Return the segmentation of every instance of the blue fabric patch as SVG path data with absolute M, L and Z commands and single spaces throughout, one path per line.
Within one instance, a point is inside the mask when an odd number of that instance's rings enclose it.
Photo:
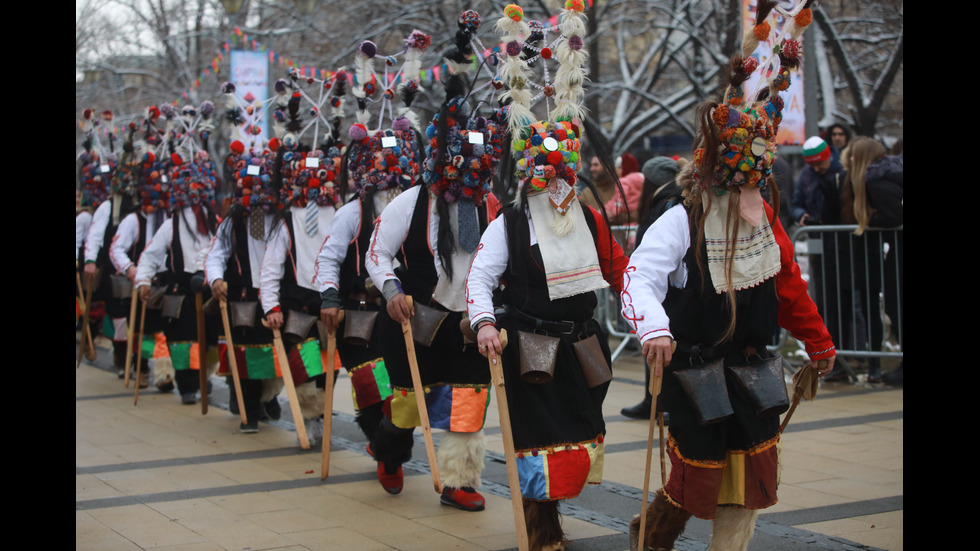
M 543 454 L 536 456 L 525 454 L 524 456 L 517 459 L 517 465 L 522 495 L 527 499 L 538 500 L 549 500 L 547 480 L 544 470 Z
M 438 385 L 429 388 L 429 392 L 425 394 L 425 399 L 431 427 L 446 430 L 450 430 L 452 409 L 453 404 L 452 397 L 452 387 L 448 385 Z

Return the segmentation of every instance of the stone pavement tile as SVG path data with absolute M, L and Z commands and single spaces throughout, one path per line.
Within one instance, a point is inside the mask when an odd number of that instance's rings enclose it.
M 76 475 L 76 502 L 83 501 L 121 497 L 126 495 L 105 481 L 94 475 L 88 474 Z
M 290 537 L 302 546 L 300 549 L 311 551 L 392 551 L 397 549 L 377 540 L 343 526 L 331 528 L 307 531 L 290 534 Z
M 173 522 L 173 517 L 152 508 L 142 505 L 131 505 L 110 508 L 89 510 L 88 515 L 100 522 L 110 529 L 136 544 L 139 548 L 148 549 L 157 547 L 198 543 L 206 543 L 211 540 L 178 522 Z
M 887 498 L 902 494 L 901 486 L 882 486 L 860 480 L 838 478 L 804 483 L 799 485 L 801 488 L 810 489 L 833 495 L 840 496 L 848 501 L 859 501 L 880 498 Z
M 76 510 L 75 533 L 75 551 L 140 551 L 140 547 L 131 541 L 93 517 L 86 512 Z
M 178 505 L 166 511 L 166 515 L 173 520 L 173 524 L 185 527 L 200 535 L 207 541 L 218 542 L 227 549 L 263 549 L 276 548 L 294 544 L 294 541 L 272 529 L 255 522 L 254 515 L 243 516 L 220 507 L 206 499 L 184 500 Z
M 837 505 L 851 501 L 841 496 L 805 487 L 801 485 L 785 484 L 780 484 L 778 491 L 778 503 L 763 512 L 770 513 L 790 511 L 827 506 Z
M 218 496 L 208 498 L 213 504 L 235 514 L 244 515 L 261 512 L 273 512 L 290 509 L 294 507 L 291 499 L 281 499 L 288 496 L 284 491 L 282 496 L 272 496 L 270 492 L 260 492 Z
M 260 460 L 224 461 L 207 466 L 209 468 L 219 472 L 223 477 L 227 477 L 232 483 L 243 484 L 271 482 L 290 480 L 289 476 L 275 468 L 274 461 L 270 460 Z
M 266 511 L 251 513 L 242 516 L 243 520 L 266 528 L 279 534 L 287 535 L 296 532 L 307 531 L 313 529 L 323 529 L 335 526 L 326 516 L 296 508 Z
M 482 551 L 487 548 L 474 542 L 441 532 L 426 529 L 410 532 L 406 532 L 398 534 L 382 534 L 376 537 L 381 541 L 400 551 L 427 551 L 442 550 L 465 551 Z
M 863 544 L 890 551 L 902 551 L 904 546 L 903 537 L 903 510 L 894 512 L 878 514 L 800 525 L 795 527 L 802 529 L 824 534 L 840 537 Z
M 267 496 L 275 503 L 286 503 L 290 506 L 303 511 L 323 517 L 329 521 L 329 526 L 333 527 L 342 525 L 337 519 L 342 517 L 364 515 L 376 510 L 375 508 L 340 494 L 327 487 L 309 487 L 290 490 L 269 492 L 258 495 Z
M 449 506 L 442 506 L 443 513 L 435 516 L 418 517 L 414 519 L 419 524 L 447 534 L 465 534 L 466 539 L 471 541 L 477 538 L 482 538 L 491 536 L 514 529 L 514 521 L 513 512 L 510 500 L 484 494 L 487 498 L 487 506 L 484 511 L 474 512 L 463 511 Z

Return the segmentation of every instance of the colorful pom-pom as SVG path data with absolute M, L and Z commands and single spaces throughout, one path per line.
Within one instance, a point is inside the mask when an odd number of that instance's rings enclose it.
M 519 23 L 523 18 L 524 14 L 523 9 L 519 6 L 515 4 L 510 4 L 504 7 L 504 12 L 505 16 Z
M 479 27 L 481 22 L 479 13 L 473 10 L 465 10 L 460 16 L 458 20 L 458 26 L 465 28 L 471 32 L 475 32 Z
M 358 51 L 363 55 L 368 58 L 373 58 L 377 53 L 377 46 L 373 42 L 369 40 L 364 40 L 360 45 Z
M 782 43 L 781 50 L 782 55 L 789 59 L 795 59 L 799 57 L 802 47 L 800 41 L 788 38 Z
M 583 0 L 566 0 L 565 5 L 565 9 L 582 13 L 585 9 L 585 4 Z
M 356 123 L 351 126 L 349 130 L 349 135 L 351 139 L 357 142 L 363 141 L 367 136 L 367 129 L 365 125 L 360 123 Z
M 809 8 L 807 8 L 802 10 L 795 16 L 794 21 L 797 27 L 803 28 L 809 25 L 812 21 L 812 10 Z

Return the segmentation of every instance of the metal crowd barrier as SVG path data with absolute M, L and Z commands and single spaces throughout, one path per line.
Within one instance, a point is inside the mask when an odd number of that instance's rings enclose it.
M 860 237 L 853 234 L 857 226 L 849 225 L 821 226 L 800 226 L 791 231 L 791 238 L 804 278 L 808 280 L 809 290 L 830 332 L 839 355 L 857 358 L 902 358 L 904 329 L 903 278 L 904 249 L 903 244 L 903 227 L 890 229 L 868 228 Z
M 809 291 L 825 321 L 840 355 L 855 358 L 903 358 L 904 315 L 903 300 L 904 275 L 903 227 L 890 229 L 868 228 L 861 237 L 854 235 L 855 225 L 795 227 L 790 234 L 803 277 L 809 283 Z M 599 304 L 595 315 L 610 337 L 622 339 L 612 353 L 613 363 L 635 337 L 620 316 L 619 299 L 614 292 L 607 289 L 598 292 Z M 628 255 L 632 252 L 636 225 L 612 226 L 615 237 Z M 784 330 L 775 336 L 769 348 L 778 351 L 791 336 Z

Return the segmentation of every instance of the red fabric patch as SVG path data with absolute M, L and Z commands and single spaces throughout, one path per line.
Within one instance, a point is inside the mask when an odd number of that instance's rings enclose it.
M 697 466 L 685 463 L 677 453 L 675 448 L 671 446 L 667 449 L 671 464 L 671 468 L 669 478 L 665 490 L 670 499 L 687 511 L 699 518 L 709 520 L 714 518 L 723 477 L 723 469 L 720 464 L 716 467 L 707 467 Z
M 586 483 L 591 464 L 588 453 L 585 449 L 580 448 L 575 450 L 569 450 L 547 455 L 547 472 L 549 487 L 549 494 L 551 499 L 560 499 L 573 498 L 579 495 Z

